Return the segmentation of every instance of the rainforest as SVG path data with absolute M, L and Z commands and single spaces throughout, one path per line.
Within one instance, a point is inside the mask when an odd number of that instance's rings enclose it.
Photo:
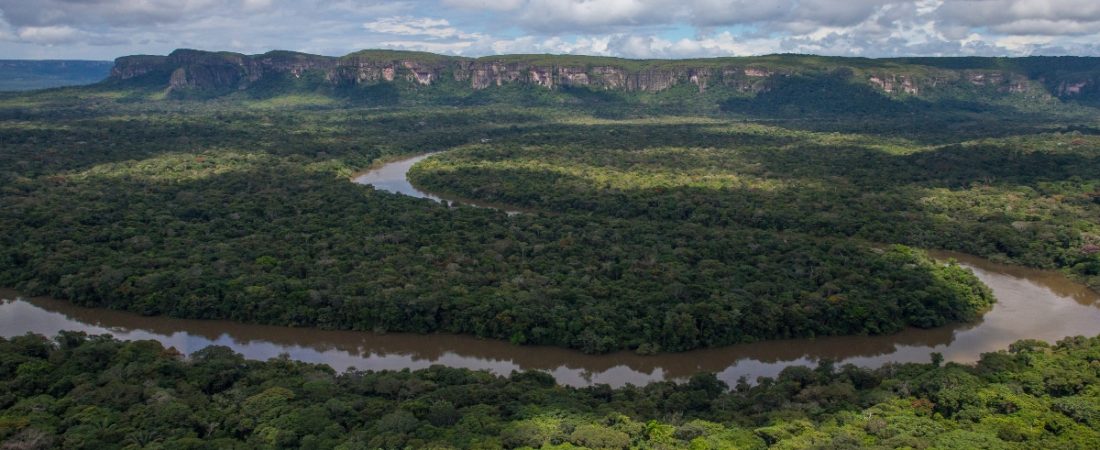
M 998 297 L 967 265 L 940 255 L 949 250 L 997 263 L 1044 270 L 1088 291 L 1100 288 L 1100 58 L 843 58 L 794 55 L 688 60 L 635 60 L 601 57 L 524 55 L 465 58 L 414 52 L 364 51 L 337 58 L 280 51 L 256 55 L 179 50 L 168 55 L 120 57 L 106 80 L 92 85 L 0 94 L 0 287 L 89 307 L 160 316 L 378 334 L 465 335 L 523 346 L 559 347 L 586 354 L 662 354 L 788 339 L 880 336 L 980 323 Z M 518 371 L 509 376 L 442 366 L 416 370 L 337 370 L 284 357 L 253 362 L 224 347 L 177 349 L 158 343 L 63 331 L 53 336 L 4 334 L 0 344 L 0 439 L 12 448 L 851 448 L 855 447 L 1096 448 L 1100 346 L 1093 336 L 1069 337 L 1057 343 L 1023 339 L 968 364 L 931 360 L 863 368 L 820 359 L 770 377 L 726 383 L 709 373 L 639 386 L 563 387 L 542 370 Z M 430 199 L 393 192 L 383 184 L 352 182 L 371 170 L 425 153 L 400 176 Z

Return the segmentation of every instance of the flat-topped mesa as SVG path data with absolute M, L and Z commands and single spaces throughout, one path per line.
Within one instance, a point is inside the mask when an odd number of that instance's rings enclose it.
M 748 91 L 763 90 L 762 74 L 772 75 L 772 71 L 736 67 L 712 68 L 713 62 L 707 62 L 707 67 L 692 67 L 688 64 L 663 62 L 658 66 L 650 62 L 588 57 L 530 55 L 491 57 L 475 59 L 414 52 L 384 51 L 362 51 L 338 58 L 281 51 L 255 55 L 182 49 L 165 56 L 129 56 L 116 59 L 111 79 L 120 81 L 144 77 L 171 90 L 187 88 L 225 90 L 247 89 L 251 84 L 270 76 L 289 76 L 298 78 L 308 72 L 321 73 L 324 81 L 333 86 L 365 85 L 402 80 L 422 86 L 434 85 L 444 80 L 454 80 L 476 90 L 513 84 L 538 86 L 550 89 L 566 87 L 584 87 L 592 89 L 657 92 L 682 84 L 693 84 L 701 93 L 716 82 Z
M 838 58 L 795 55 L 678 60 L 633 60 L 617 58 L 562 55 L 507 55 L 471 58 L 405 51 L 367 50 L 336 57 L 281 51 L 253 55 L 180 49 L 166 56 L 130 56 L 118 58 L 111 73 L 112 81 L 143 80 L 144 84 L 168 89 L 225 92 L 248 89 L 260 81 L 279 78 L 296 80 L 308 77 L 307 82 L 334 87 L 363 86 L 402 82 L 412 86 L 429 86 L 446 83 L 476 90 L 512 85 L 528 85 L 551 89 L 575 88 L 656 93 L 687 84 L 701 93 L 718 86 L 734 92 L 754 93 L 768 90 L 778 77 L 844 71 L 852 82 L 866 84 L 890 96 L 923 96 L 943 88 L 978 90 L 1009 95 L 1044 95 L 1069 98 L 1095 94 L 1100 73 L 1100 58 L 1078 58 L 1071 61 L 1057 58 L 937 58 L 891 59 Z M 1070 63 L 1072 70 L 1059 70 L 1055 65 Z
M 704 91 L 711 76 L 710 69 L 673 68 L 665 69 L 644 68 L 636 70 L 630 70 L 624 67 L 611 65 L 581 65 L 565 63 L 561 65 L 477 60 L 460 65 L 460 70 L 455 72 L 455 81 L 469 81 L 469 88 L 479 89 L 516 83 L 534 85 L 552 89 L 563 87 L 585 87 L 597 89 L 654 92 L 662 91 L 681 83 L 690 83 L 698 86 L 700 91 Z
M 465 58 L 433 58 L 429 60 L 409 58 L 381 58 L 376 52 L 370 56 L 352 56 L 341 58 L 338 64 L 325 75 L 327 80 L 338 85 L 390 82 L 401 79 L 421 85 L 430 85 L 445 79 L 456 81 L 476 90 L 515 84 L 539 86 L 550 89 L 565 87 L 586 87 L 599 89 L 656 92 L 667 89 L 681 83 L 693 83 L 703 90 L 710 77 L 710 69 L 692 69 L 681 67 L 669 69 L 644 68 L 632 70 L 622 66 L 608 65 L 579 64 L 562 58 L 561 62 L 536 62 L 518 61 L 513 57 L 469 59 Z
M 162 66 L 168 58 L 164 56 L 142 55 L 135 55 L 117 58 L 109 75 L 111 79 L 125 80 L 144 75 Z

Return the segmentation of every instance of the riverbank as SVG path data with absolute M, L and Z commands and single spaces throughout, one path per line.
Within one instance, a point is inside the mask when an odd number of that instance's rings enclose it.
M 44 298 L 22 299 L 13 291 L 0 291 L 5 301 L 0 307 L 0 330 L 8 337 L 31 332 L 51 336 L 62 330 L 76 330 L 96 334 L 110 333 L 123 340 L 153 339 L 188 355 L 210 345 L 225 345 L 251 359 L 263 360 L 285 354 L 298 361 L 327 364 L 340 371 L 349 368 L 380 370 L 420 369 L 433 365 L 482 370 L 505 376 L 515 370 L 539 370 L 551 374 L 558 383 L 571 386 L 644 384 L 668 380 L 684 380 L 698 372 L 711 372 L 732 385 L 741 377 L 776 376 L 784 367 L 813 364 L 824 359 L 874 368 L 888 363 L 929 361 L 931 353 L 941 353 L 947 361 L 966 363 L 977 361 L 982 353 L 1004 349 L 1009 343 L 1026 338 L 1053 342 L 1072 335 L 1094 335 L 1100 327 L 1100 295 L 1058 273 L 993 263 L 967 255 L 936 251 L 936 258 L 953 258 L 974 271 L 978 278 L 992 289 L 998 301 L 978 322 L 928 329 L 908 329 L 893 335 L 828 337 L 809 339 L 767 341 L 701 350 L 645 356 L 629 352 L 593 355 L 556 347 L 512 345 L 503 341 L 444 334 L 382 334 L 242 324 L 237 322 L 150 317 L 106 309 L 77 307 L 68 302 Z

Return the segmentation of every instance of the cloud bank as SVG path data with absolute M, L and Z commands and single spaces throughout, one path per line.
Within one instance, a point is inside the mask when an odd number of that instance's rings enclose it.
M 996 55 L 1009 56 L 1071 54 L 1100 56 L 1100 3 L 1095 0 L 615 0 L 407 0 L 403 1 L 301 0 L 0 0 L 0 51 L 4 58 L 68 58 L 103 59 L 138 53 L 163 54 L 180 47 L 256 53 L 278 48 L 339 56 L 363 48 L 411 49 L 472 56 L 506 53 L 558 53 L 604 55 L 638 58 L 676 58 L 787 53 L 807 53 L 867 57 Z

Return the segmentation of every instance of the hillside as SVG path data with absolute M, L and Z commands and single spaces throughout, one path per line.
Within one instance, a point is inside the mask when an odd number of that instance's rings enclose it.
M 0 60 L 0 91 L 18 91 L 97 83 L 108 77 L 113 63 L 106 61 L 62 60 Z
M 974 107 L 966 102 L 1030 105 L 1066 101 L 1095 105 L 1100 99 L 1100 58 L 1073 57 L 877 59 L 787 55 L 674 60 L 635 60 L 606 57 L 552 55 L 506 55 L 470 58 L 415 52 L 368 50 L 337 57 L 278 51 L 257 55 L 179 49 L 166 56 L 128 56 L 117 59 L 106 86 L 140 88 L 175 98 L 207 98 L 234 95 L 265 97 L 306 93 L 346 98 L 367 103 L 404 104 L 408 103 L 459 104 L 482 102 L 504 90 L 531 87 L 522 97 L 523 101 L 541 98 L 553 102 L 629 102 L 649 98 L 686 103 L 723 104 L 726 110 L 758 114 L 805 114 L 805 104 L 791 112 L 790 104 L 815 94 L 825 94 L 870 107 L 867 112 Z M 737 101 L 765 96 L 758 106 L 743 106 Z M 830 115 L 836 110 L 811 111 Z

